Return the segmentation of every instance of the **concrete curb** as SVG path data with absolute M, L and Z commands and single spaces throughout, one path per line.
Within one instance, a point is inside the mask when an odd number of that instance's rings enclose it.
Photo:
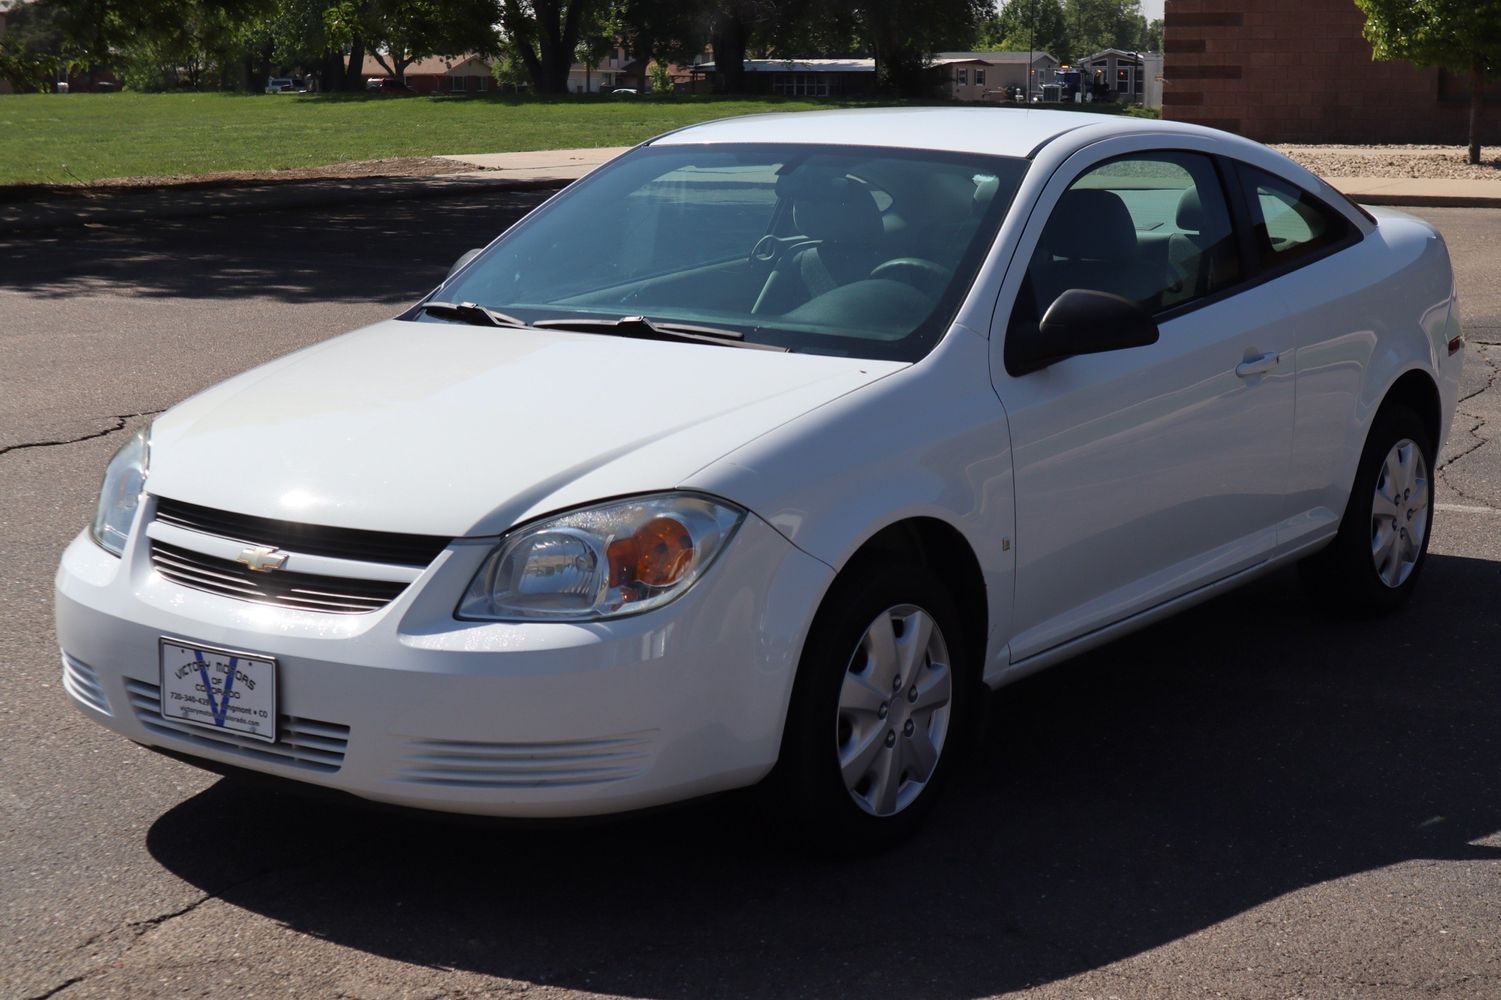
M 1411 207 L 1501 208 L 1501 196 L 1464 196 L 1409 194 L 1357 194 L 1350 195 L 1358 204 L 1375 206 Z

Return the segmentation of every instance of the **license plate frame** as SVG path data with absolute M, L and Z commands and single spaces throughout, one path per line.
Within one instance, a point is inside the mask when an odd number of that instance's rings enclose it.
M 215 647 L 192 641 L 163 636 L 159 640 L 160 715 L 165 720 L 273 744 L 278 739 L 277 664 L 276 657 Z

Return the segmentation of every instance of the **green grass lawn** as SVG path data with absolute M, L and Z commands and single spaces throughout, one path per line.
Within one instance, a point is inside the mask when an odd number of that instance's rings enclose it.
M 351 95 L 126 94 L 0 95 L 0 184 L 80 182 L 117 177 L 193 174 L 213 171 L 285 169 L 388 157 L 629 145 L 674 128 L 719 117 L 766 111 L 797 111 L 838 105 L 818 101 L 696 98 L 647 99 L 575 98 L 551 100 L 468 97 L 464 99 Z

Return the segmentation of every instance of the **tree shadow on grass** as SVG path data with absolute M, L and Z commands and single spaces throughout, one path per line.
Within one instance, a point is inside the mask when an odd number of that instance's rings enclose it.
M 1377 622 L 1332 621 L 1311 608 L 1291 573 L 1283 573 L 1008 689 L 995 700 L 977 763 L 916 839 L 877 857 L 820 858 L 778 843 L 746 795 L 627 820 L 546 830 L 476 826 L 301 799 L 230 779 L 163 814 L 149 832 L 148 849 L 165 868 L 229 902 L 308 934 L 401 961 L 596 991 L 646 996 L 979 996 L 1067 977 L 1175 940 L 1291 891 L 1411 859 L 1499 858 L 1501 849 L 1470 844 L 1501 829 L 1501 674 L 1492 655 L 1501 634 L 1491 603 L 1501 584 L 1501 563 L 1434 555 L 1419 597 L 1400 616 Z
M 547 197 L 547 191 L 493 191 L 446 198 L 416 199 L 266 212 L 152 220 L 120 225 L 72 227 L 21 233 L 0 240 L 0 288 L 43 298 L 102 291 L 194 299 L 270 298 L 293 303 L 341 300 L 407 304 L 435 286 L 462 252 L 485 244 Z

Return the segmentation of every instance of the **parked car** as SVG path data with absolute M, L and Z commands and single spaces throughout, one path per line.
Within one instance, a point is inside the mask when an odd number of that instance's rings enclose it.
M 1431 532 L 1435 462 L 1454 410 L 1464 348 L 1446 245 L 1428 224 L 1394 211 L 1367 212 L 1282 155 L 1240 137 L 1190 125 L 1050 112 L 947 108 L 821 112 L 721 120 L 673 132 L 616 158 L 462 261 L 434 292 L 395 318 L 276 360 L 176 405 L 124 444 L 106 470 L 97 516 L 63 554 L 55 599 L 65 688 L 84 714 L 134 741 L 220 769 L 262 772 L 403 806 L 511 816 L 571 816 L 637 809 L 768 780 L 788 818 L 844 842 L 896 837 L 920 819 L 947 778 L 986 689 L 1003 685 L 1292 562 L 1302 561 L 1321 594 L 1365 613 L 1396 611 L 1419 583 Z
M 633 98 L 639 96 L 639 92 L 637 88 L 623 87 L 616 87 L 609 92 L 611 96 L 622 98 Z
M 265 89 L 265 93 L 269 94 L 292 93 L 296 91 L 294 80 L 288 77 L 269 77 Z

